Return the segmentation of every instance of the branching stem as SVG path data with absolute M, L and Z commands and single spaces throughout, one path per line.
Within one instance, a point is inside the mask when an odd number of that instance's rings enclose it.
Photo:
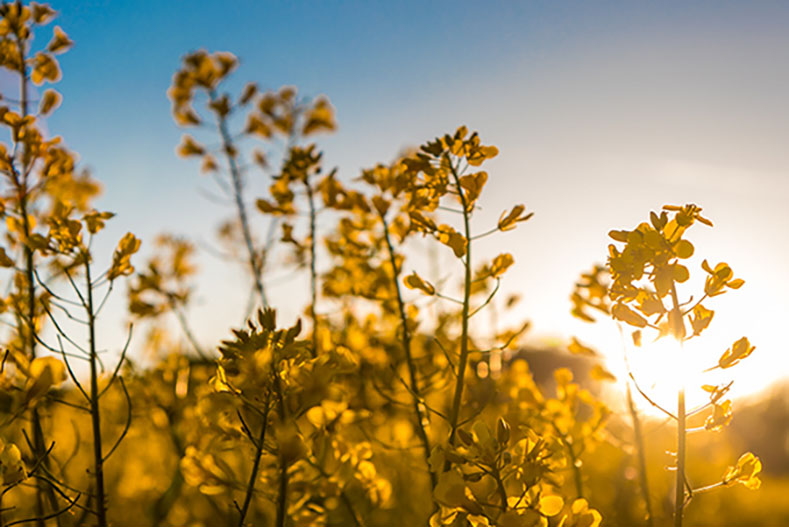
M 414 415 L 417 422 L 416 432 L 422 444 L 426 463 L 431 453 L 431 449 L 425 426 L 425 419 L 420 406 L 423 400 L 419 384 L 416 367 L 412 356 L 411 337 L 408 325 L 408 319 L 399 280 L 400 272 L 397 266 L 395 253 L 389 230 L 389 226 L 384 213 L 379 211 L 379 215 L 382 221 L 385 241 L 387 246 L 390 264 L 392 268 L 392 275 L 402 330 L 401 338 L 411 383 L 410 389 L 413 399 Z M 435 473 L 428 470 L 432 488 L 436 487 L 437 481 Z
M 95 334 L 95 314 L 93 300 L 93 288 L 91 283 L 90 260 L 88 253 L 83 253 L 86 285 L 86 308 L 89 327 L 90 373 L 90 409 L 93 437 L 94 475 L 96 490 L 96 510 L 98 527 L 107 527 L 107 520 L 106 515 L 107 507 L 104 482 L 104 458 L 102 451 L 101 422 L 100 418 L 98 376 L 96 343 Z
M 222 148 L 227 161 L 232 183 L 234 198 L 245 244 L 248 252 L 248 261 L 256 289 L 264 307 L 268 306 L 267 298 L 262 279 L 262 271 L 260 258 L 257 254 L 253 243 L 245 204 L 243 200 L 243 184 L 241 172 L 234 154 L 235 148 L 230 134 L 227 127 L 226 117 L 217 115 L 217 122 L 222 141 Z M 209 95 L 211 103 L 216 100 L 216 93 L 211 91 Z

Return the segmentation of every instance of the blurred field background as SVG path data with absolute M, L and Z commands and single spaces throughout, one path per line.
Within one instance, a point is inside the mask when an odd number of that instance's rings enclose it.
M 600 3 L 466 3 L 166 3 L 148 1 L 55 3 L 51 12 L 39 4 L 3 3 L 0 55 L 4 240 L 3 356 L 0 435 L 0 525 L 270 526 L 422 526 L 531 527 L 663 526 L 673 523 L 675 425 L 633 392 L 644 440 L 651 519 L 647 518 L 621 351 L 623 332 L 605 316 L 592 325 L 572 317 L 570 296 L 581 273 L 610 256 L 608 231 L 632 227 L 665 204 L 698 203 L 716 227 L 694 226 L 689 290 L 706 288 L 700 260 L 727 261 L 746 285 L 711 301 L 717 315 L 693 354 L 713 364 L 733 340 L 746 334 L 757 350 L 735 369 L 711 373 L 714 384 L 730 381 L 733 418 L 722 430 L 689 433 L 686 478 L 693 489 L 717 483 L 745 451 L 762 460 L 758 491 L 728 480 L 725 487 L 691 497 L 685 517 L 686 526 L 784 526 L 789 518 L 789 360 L 783 351 L 789 253 L 779 237 L 787 226 L 789 111 L 789 7 L 779 3 L 620 5 Z M 635 377 L 673 377 L 686 366 L 647 347 L 625 352 L 658 357 L 633 371 Z M 600 353 L 592 359 L 572 352 L 575 337 Z M 84 304 L 95 288 L 100 319 Z M 709 411 L 690 418 L 689 428 L 704 427 Z M 103 488 L 107 519 L 102 517 L 98 487 Z

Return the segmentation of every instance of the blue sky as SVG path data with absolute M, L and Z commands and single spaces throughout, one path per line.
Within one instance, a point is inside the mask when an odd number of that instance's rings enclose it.
M 340 131 L 321 141 L 327 165 L 340 167 L 341 178 L 355 178 L 362 167 L 391 160 L 399 150 L 466 124 L 502 152 L 492 163 L 479 225 L 494 221 L 502 210 L 520 201 L 537 214 L 532 221 L 488 247 L 513 252 L 517 264 L 505 286 L 524 295 L 522 315 L 534 321 L 534 339 L 575 333 L 600 346 L 611 341 L 598 330 L 570 321 L 568 295 L 579 272 L 605 258 L 608 229 L 633 227 L 664 203 L 695 202 L 705 207 L 717 228 L 697 235 L 697 254 L 728 262 L 747 282 L 745 289 L 718 302 L 719 347 L 746 333 L 758 347 L 751 371 L 789 372 L 779 331 L 789 316 L 789 286 L 784 278 L 789 259 L 784 233 L 789 225 L 789 45 L 789 4 L 780 2 L 210 2 L 152 1 L 54 2 L 59 24 L 77 44 L 60 60 L 65 75 L 58 87 L 66 100 L 48 123 L 53 133 L 61 134 L 107 187 L 99 206 L 120 213 L 107 238 L 116 238 L 130 228 L 147 240 L 163 229 L 210 243 L 214 226 L 231 211 L 204 199 L 200 189 L 212 189 L 193 163 L 177 159 L 173 151 L 181 135 L 172 121 L 166 91 L 183 53 L 200 48 L 231 51 L 242 60 L 230 86 L 253 80 L 265 89 L 294 84 L 306 95 L 327 94 L 336 108 Z M 244 310 L 225 309 L 218 319 L 216 305 L 238 305 L 244 281 L 207 255 L 201 260 L 205 273 L 194 315 L 206 342 L 223 336 Z M 282 309 L 293 316 L 295 307 L 283 301 Z

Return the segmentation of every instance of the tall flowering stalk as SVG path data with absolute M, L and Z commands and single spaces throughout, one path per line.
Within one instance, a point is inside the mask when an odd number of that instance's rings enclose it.
M 690 272 L 682 262 L 694 255 L 695 247 L 683 235 L 697 222 L 711 227 L 712 223 L 701 215 L 701 208 L 692 204 L 682 206 L 665 205 L 660 213 L 651 212 L 649 222 L 640 223 L 634 230 L 613 230 L 608 235 L 623 246 L 610 245 L 608 263 L 612 281 L 607 292 L 611 302 L 610 313 L 613 318 L 636 328 L 632 335 L 635 344 L 640 345 L 643 331 L 653 331 L 657 338 L 672 338 L 680 349 L 677 368 L 686 368 L 683 357 L 688 352 L 682 344 L 701 335 L 713 319 L 714 312 L 703 304 L 711 299 L 732 289 L 739 289 L 745 282 L 735 277 L 729 265 L 722 262 L 712 267 L 705 259 L 700 266 L 706 275 L 703 293 L 686 300 L 680 296 L 679 285 L 689 280 Z M 678 387 L 676 413 L 664 408 L 640 388 L 635 377 L 631 375 L 639 392 L 677 424 L 674 512 L 674 527 L 682 526 L 684 508 L 695 494 L 740 482 L 752 489 L 758 488 L 761 463 L 753 454 L 747 453 L 715 484 L 695 489 L 690 485 L 686 467 L 688 416 L 703 410 L 712 409 L 703 428 L 716 431 L 727 424 L 732 418 L 731 402 L 723 399 L 732 383 L 717 386 L 707 385 L 701 387 L 710 394 L 710 401 L 701 408 L 690 410 L 686 407 L 686 386 L 682 384 Z M 745 336 L 734 342 L 709 369 L 728 369 L 751 354 L 754 349 Z

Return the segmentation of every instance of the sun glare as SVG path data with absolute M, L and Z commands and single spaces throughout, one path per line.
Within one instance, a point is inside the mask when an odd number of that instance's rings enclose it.
M 765 387 L 764 377 L 759 379 L 732 375 L 732 371 L 715 368 L 721 355 L 727 347 L 715 342 L 705 342 L 700 338 L 691 339 L 681 344 L 670 336 L 654 340 L 645 340 L 639 348 L 635 346 L 626 335 L 625 354 L 623 358 L 623 345 L 621 336 L 611 335 L 608 345 L 601 347 L 606 358 L 606 368 L 617 377 L 617 390 L 624 394 L 628 382 L 635 382 L 638 386 L 633 391 L 633 397 L 638 408 L 649 415 L 658 416 L 666 415 L 652 403 L 654 403 L 672 413 L 676 413 L 677 393 L 682 386 L 686 390 L 686 409 L 691 410 L 709 402 L 709 393 L 702 389 L 703 385 L 725 385 L 736 378 L 731 391 L 734 396 L 751 396 Z M 646 397 L 639 395 L 639 389 Z
M 639 387 L 653 402 L 673 412 L 676 405 L 678 391 L 682 388 L 686 388 L 689 406 L 704 403 L 704 397 L 699 387 L 705 383 L 703 371 L 709 367 L 709 357 L 691 341 L 682 343 L 668 336 L 644 344 L 640 347 L 630 346 L 627 352 L 626 376 L 619 377 L 626 382 L 631 376 Z M 642 407 L 646 410 L 660 411 L 642 398 Z M 694 395 L 698 395 L 700 399 L 696 401 Z

